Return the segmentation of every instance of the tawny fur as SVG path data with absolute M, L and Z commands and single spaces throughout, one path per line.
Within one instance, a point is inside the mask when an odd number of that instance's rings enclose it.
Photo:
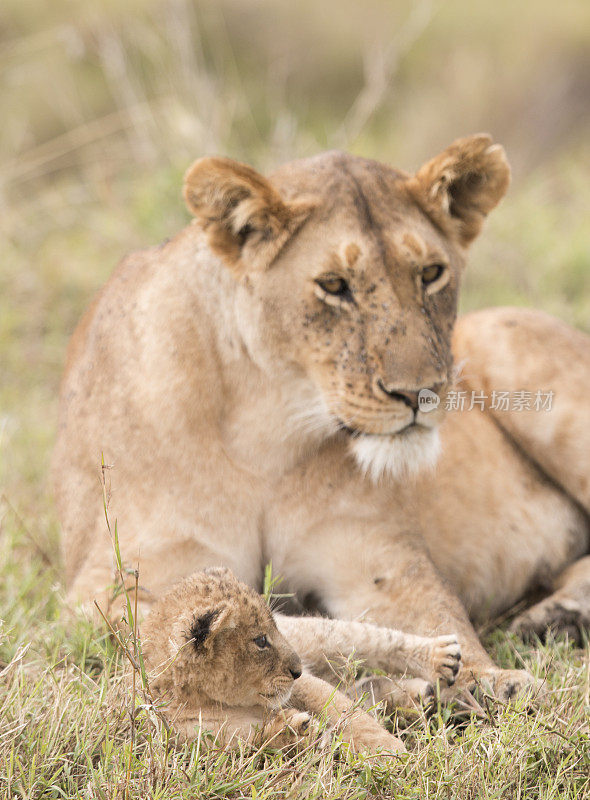
M 63 388 L 54 473 L 70 598 L 89 604 L 95 596 L 105 604 L 114 571 L 97 478 L 102 453 L 111 468 L 113 518 L 117 518 L 124 561 L 139 565 L 147 605 L 183 576 L 212 564 L 225 564 L 253 588 L 260 588 L 268 560 L 303 606 L 316 607 L 335 618 L 362 619 L 427 635 L 453 631 L 460 637 L 465 665 L 458 683 L 484 682 L 504 700 L 533 681 L 525 671 L 499 671 L 482 648 L 470 622 L 501 612 L 539 584 L 550 590 L 559 574 L 588 551 L 587 513 L 590 508 L 590 349 L 588 338 L 538 312 L 508 308 L 479 312 L 455 322 L 458 290 L 468 244 L 507 188 L 510 173 L 503 151 L 484 134 L 459 140 L 412 176 L 379 163 L 337 152 L 283 166 L 267 180 L 249 168 L 224 159 L 201 159 L 187 174 L 185 196 L 196 220 L 168 244 L 129 256 L 119 267 L 73 336 Z M 554 390 L 553 411 L 497 414 L 491 410 L 444 413 L 445 399 L 453 383 L 453 358 L 463 365 L 463 389 Z M 442 453 L 436 466 L 408 478 L 435 428 L 440 434 Z M 442 401 L 436 411 L 413 413 L 411 398 L 422 388 L 435 389 Z M 582 618 L 580 580 L 564 590 Z M 334 279 L 346 281 L 349 292 L 337 297 L 321 287 Z M 441 277 L 425 285 L 422 270 L 439 264 Z M 364 476 L 353 456 L 359 439 L 370 444 L 362 450 Z

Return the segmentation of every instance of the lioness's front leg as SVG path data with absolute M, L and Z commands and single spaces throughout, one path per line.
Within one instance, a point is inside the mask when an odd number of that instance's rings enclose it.
M 526 639 L 536 636 L 543 637 L 549 630 L 555 634 L 566 633 L 573 642 L 581 643 L 584 632 L 590 630 L 590 556 L 586 556 L 573 563 L 556 578 L 553 593 L 517 616 L 511 624 L 511 630 Z
M 377 563 L 365 560 L 364 574 L 354 576 L 359 582 L 359 590 L 346 593 L 340 589 L 331 604 L 334 614 L 340 616 L 364 615 L 381 623 L 402 628 L 424 636 L 438 636 L 447 631 L 454 631 L 461 645 L 462 667 L 457 677 L 457 687 L 472 690 L 477 684 L 504 702 L 528 687 L 534 686 L 534 677 L 524 670 L 503 670 L 495 666 L 480 642 L 463 605 L 437 572 L 427 553 L 418 547 L 414 538 L 411 544 L 400 541 L 390 543 L 388 559 L 379 559 Z M 372 552 L 379 553 L 382 549 L 374 548 Z

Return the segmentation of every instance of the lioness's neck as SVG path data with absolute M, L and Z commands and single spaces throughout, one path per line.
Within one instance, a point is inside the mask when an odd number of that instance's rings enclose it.
M 266 477 L 279 477 L 324 440 L 330 431 L 320 422 L 322 402 L 316 389 L 307 378 L 285 371 L 270 375 L 252 358 L 239 327 L 236 310 L 237 281 L 221 261 L 210 255 L 195 272 L 193 288 L 198 305 L 201 324 L 207 319 L 209 336 L 202 337 L 203 347 L 213 344 L 220 373 L 217 415 L 219 431 L 226 454 L 250 472 Z

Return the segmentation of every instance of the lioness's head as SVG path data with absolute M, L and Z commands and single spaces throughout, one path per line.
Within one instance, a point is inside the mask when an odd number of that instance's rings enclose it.
M 266 603 L 256 592 L 237 580 L 229 569 L 213 568 L 195 573 L 178 584 L 156 604 L 142 627 L 146 665 L 152 676 L 152 687 L 162 693 L 166 692 L 177 702 L 188 708 L 197 707 L 206 700 L 234 706 L 266 705 L 277 708 L 288 699 L 295 679 L 301 675 L 301 663 L 298 656 L 279 632 Z
M 293 413 L 293 421 L 322 438 L 342 430 L 361 465 L 375 477 L 386 471 L 397 473 L 433 460 L 437 451 L 437 428 L 444 414 L 445 397 L 452 380 L 451 334 L 456 314 L 458 289 L 467 248 L 480 231 L 484 218 L 506 192 L 510 172 L 503 149 L 484 134 L 458 140 L 412 175 L 373 161 L 335 151 L 284 166 L 267 179 L 245 165 L 223 158 L 202 158 L 189 169 L 185 181 L 186 204 L 208 231 L 210 247 L 221 257 L 239 284 L 235 312 L 246 349 L 261 369 L 290 385 L 303 405 Z

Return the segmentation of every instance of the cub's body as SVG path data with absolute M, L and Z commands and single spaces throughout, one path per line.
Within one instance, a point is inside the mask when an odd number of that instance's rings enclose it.
M 433 695 L 431 682 L 439 680 L 445 686 L 453 683 L 460 665 L 460 650 L 454 635 L 429 639 L 364 624 L 312 618 L 277 617 L 276 621 L 263 599 L 224 568 L 212 568 L 193 574 L 176 585 L 157 602 L 141 628 L 145 663 L 151 678 L 151 689 L 164 704 L 166 714 L 183 738 L 195 738 L 202 729 L 213 733 L 219 741 L 268 740 L 275 745 L 288 744 L 308 732 L 311 714 L 327 716 L 329 722 L 339 729 L 344 739 L 357 748 L 383 748 L 392 752 L 404 751 L 402 743 L 327 682 L 311 674 L 309 666 L 334 678 L 329 661 L 351 655 L 390 673 L 410 671 L 419 677 L 415 691 L 422 691 L 421 700 Z M 307 670 L 302 673 L 301 661 L 291 644 L 303 655 Z

